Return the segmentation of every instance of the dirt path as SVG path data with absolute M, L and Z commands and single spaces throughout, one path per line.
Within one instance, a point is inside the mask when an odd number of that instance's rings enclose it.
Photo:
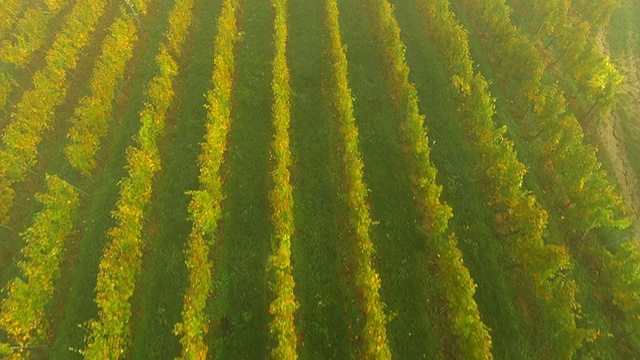
M 637 228 L 636 239 L 640 241 L 640 178 L 630 163 L 625 146 L 625 141 L 640 141 L 640 60 L 635 53 L 633 45 L 637 34 L 631 33 L 628 40 L 629 45 L 626 54 L 621 58 L 613 60 L 624 76 L 618 106 L 602 121 L 598 132 L 603 153 L 607 156 L 612 166 L 623 197 L 635 218 L 635 223 Z M 606 36 L 603 31 L 598 37 L 599 44 L 605 53 L 609 53 L 608 45 L 605 40 Z M 626 134 L 622 122 L 626 118 L 631 122 L 628 126 L 633 130 Z

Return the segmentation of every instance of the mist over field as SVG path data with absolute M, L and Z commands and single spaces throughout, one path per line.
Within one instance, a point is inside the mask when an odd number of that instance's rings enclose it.
M 640 354 L 640 26 L 638 0 L 267 0 L 2 0 L 0 10 L 0 358 L 5 359 L 582 359 L 631 359 Z

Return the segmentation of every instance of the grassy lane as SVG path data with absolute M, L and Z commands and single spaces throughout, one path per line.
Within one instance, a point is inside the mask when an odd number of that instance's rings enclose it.
M 116 103 L 112 117 L 113 123 L 98 155 L 99 163 L 97 173 L 90 179 L 83 178 L 71 168 L 63 154 L 62 149 L 67 140 L 60 142 L 58 168 L 64 173 L 72 174 L 78 185 L 92 195 L 88 198 L 83 198 L 80 230 L 75 243 L 70 245 L 66 262 L 62 269 L 62 285 L 55 301 L 55 308 L 60 309 L 53 320 L 57 325 L 55 340 L 52 345 L 49 357 L 53 359 L 70 359 L 73 355 L 68 348 L 81 349 L 86 330 L 78 327 L 97 315 L 97 308 L 94 303 L 96 280 L 98 266 L 106 238 L 105 234 L 114 224 L 110 214 L 118 194 L 118 181 L 126 174 L 124 150 L 133 143 L 131 139 L 139 127 L 138 112 L 142 107 L 145 86 L 154 75 L 156 70 L 154 60 L 157 53 L 157 44 L 167 26 L 166 14 L 172 5 L 172 1 L 156 2 L 143 22 L 144 27 L 139 34 L 140 40 L 125 76 L 125 81 L 120 87 L 121 94 Z
M 335 168 L 336 154 L 333 145 L 336 140 L 330 112 L 322 94 L 323 70 L 331 64 L 323 63 L 323 52 L 328 46 L 327 31 L 324 22 L 324 1 L 302 0 L 289 2 L 289 32 L 288 51 L 291 74 L 292 105 L 291 112 L 291 133 L 294 164 L 292 171 L 294 187 L 294 217 L 296 232 L 292 242 L 293 274 L 296 281 L 296 295 L 301 306 L 296 313 L 296 327 L 299 332 L 300 347 L 298 351 L 301 358 L 348 359 L 353 350 L 347 323 L 355 321 L 344 314 L 345 301 L 352 302 L 353 298 L 347 298 L 340 279 L 340 260 L 338 219 L 346 215 L 336 211 L 339 189 L 336 179 Z
M 501 248 L 490 225 L 494 220 L 490 209 L 483 205 L 488 201 L 480 185 L 479 175 L 476 170 L 476 157 L 466 141 L 460 124 L 457 119 L 455 97 L 444 67 L 431 43 L 425 38 L 420 14 L 414 3 L 396 1 L 394 3 L 398 21 L 403 31 L 401 35 L 408 48 L 406 59 L 411 70 L 410 77 L 416 85 L 419 97 L 424 104 L 432 145 L 432 158 L 444 187 L 443 198 L 455 211 L 449 226 L 459 235 L 459 245 L 472 277 L 478 286 L 475 297 L 484 322 L 491 330 L 495 358 L 511 358 L 526 359 L 532 357 L 531 343 L 525 330 L 524 320 L 516 302 L 515 291 L 501 265 Z
M 354 110 L 357 125 L 360 131 L 361 149 L 364 162 L 364 178 L 370 189 L 371 213 L 374 221 L 379 221 L 378 225 L 373 227 L 371 234 L 377 253 L 376 265 L 382 281 L 381 298 L 386 304 L 390 320 L 387 333 L 393 356 L 400 358 L 438 358 L 438 346 L 434 331 L 430 324 L 428 304 L 425 294 L 425 279 L 420 276 L 424 271 L 421 252 L 424 248 L 424 234 L 420 229 L 422 218 L 415 207 L 399 135 L 399 125 L 400 119 L 390 101 L 388 87 L 379 64 L 381 59 L 372 35 L 373 29 L 364 12 L 362 1 L 338 3 L 344 43 L 348 46 L 349 73 L 353 92 L 355 97 Z
M 627 52 L 635 53 L 638 57 L 640 49 L 640 23 L 635 20 L 640 13 L 640 9 L 638 0 L 622 0 L 619 7 L 612 16 L 607 32 L 607 36 L 612 56 L 615 60 L 629 54 Z
M 151 225 L 146 233 L 145 252 L 140 280 L 140 289 L 134 298 L 134 309 L 140 318 L 134 319 L 133 338 L 131 353 L 132 358 L 172 358 L 181 354 L 178 339 L 172 333 L 173 325 L 181 319 L 182 292 L 188 286 L 183 248 L 191 228 L 187 208 L 190 197 L 185 192 L 197 188 L 197 155 L 200 151 L 199 144 L 204 134 L 204 121 L 206 114 L 204 94 L 209 87 L 213 63 L 210 47 L 215 35 L 215 20 L 219 13 L 220 1 L 205 1 L 195 6 L 193 29 L 197 29 L 191 42 L 186 44 L 183 59 L 190 59 L 179 64 L 186 70 L 176 84 L 176 100 L 181 101 L 180 108 L 167 119 L 167 142 L 160 148 L 164 155 L 163 172 L 159 173 L 156 182 L 157 192 L 151 202 L 149 223 L 158 225 Z
M 269 309 L 266 266 L 273 227 L 271 223 L 268 194 L 270 189 L 269 170 L 269 151 L 273 133 L 270 114 L 273 97 L 271 91 L 273 49 L 272 42 L 274 11 L 269 1 L 255 0 L 246 0 L 239 3 L 238 24 L 242 37 L 237 45 L 238 49 L 232 111 L 233 122 L 229 135 L 228 157 L 225 162 L 226 200 L 222 205 L 223 215 L 219 239 L 219 248 L 215 249 L 214 271 L 216 278 L 213 292 L 215 300 L 211 315 L 213 328 L 208 337 L 209 350 L 217 359 L 262 358 L 267 357 Z

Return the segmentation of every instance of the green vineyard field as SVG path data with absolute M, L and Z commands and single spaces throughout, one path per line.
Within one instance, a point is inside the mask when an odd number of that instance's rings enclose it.
M 0 359 L 523 359 L 634 359 L 640 356 L 640 26 L 640 1 L 626 0 L 4 0 L 0 6 Z

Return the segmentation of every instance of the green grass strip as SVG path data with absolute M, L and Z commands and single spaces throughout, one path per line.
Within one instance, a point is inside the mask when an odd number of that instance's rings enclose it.
M 69 71 L 75 69 L 81 51 L 89 44 L 90 37 L 104 11 L 108 0 L 84 0 L 78 2 L 66 18 L 63 27 L 46 56 L 46 64 L 43 69 L 35 73 L 33 80 L 33 88 L 25 92 L 12 115 L 12 120 L 4 130 L 2 137 L 2 146 L 0 150 L 0 224 L 6 224 L 8 213 L 14 198 L 13 184 L 23 181 L 27 172 L 35 165 L 38 151 L 37 147 L 42 139 L 42 133 L 52 125 L 57 107 L 64 101 L 67 90 L 67 75 Z
M 236 23 L 236 12 L 237 4 L 235 0 L 226 0 L 217 23 L 217 34 L 214 47 L 214 56 L 213 89 L 207 93 L 207 117 L 205 141 L 201 144 L 202 152 L 199 157 L 200 171 L 200 190 L 190 192 L 192 199 L 189 205 L 189 211 L 193 222 L 186 262 L 189 273 L 189 286 L 185 293 L 182 314 L 182 321 L 175 326 L 174 333 L 179 336 L 182 347 L 181 359 L 206 359 L 208 350 L 204 337 L 208 332 L 210 320 L 205 311 L 207 301 L 213 286 L 212 263 L 210 259 L 210 247 L 215 243 L 215 234 L 222 212 L 221 205 L 223 198 L 220 168 L 223 163 L 227 144 L 227 137 L 231 122 L 231 94 L 235 70 L 234 47 L 239 35 Z
M 6 359 L 29 359 L 28 347 L 45 343 L 48 339 L 47 316 L 45 308 L 52 298 L 54 291 L 54 281 L 60 276 L 60 265 L 65 247 L 65 239 L 72 233 L 73 221 L 79 202 L 77 191 L 69 184 L 54 175 L 46 177 L 47 193 L 36 195 L 36 199 L 45 207 L 36 214 L 30 227 L 21 234 L 25 242 L 22 252 L 24 259 L 19 264 L 23 277 L 16 277 L 7 285 L 8 295 L 2 302 L 0 310 L 0 328 L 7 333 L 9 342 L 13 349 L 13 354 Z
M 126 7 L 121 6 L 120 17 L 111 25 L 109 34 L 103 42 L 100 56 L 94 68 L 90 86 L 91 93 L 80 100 L 70 121 L 72 125 L 68 135 L 69 142 L 64 150 L 67 158 L 73 167 L 77 169 L 85 175 L 89 176 L 96 165 L 95 156 L 99 149 L 101 141 L 106 135 L 118 84 L 122 80 L 126 66 L 133 54 L 133 49 L 138 40 L 136 20 Z
M 293 190 L 290 180 L 291 153 L 289 132 L 290 118 L 290 75 L 286 55 L 287 29 L 287 0 L 272 0 L 276 12 L 274 27 L 275 57 L 273 63 L 273 72 L 272 89 L 274 100 L 272 109 L 273 121 L 275 132 L 272 144 L 272 156 L 275 162 L 272 174 L 274 188 L 270 191 L 271 215 L 275 233 L 272 246 L 273 253 L 269 256 L 269 265 L 274 271 L 275 283 L 274 292 L 276 297 L 269 306 L 269 311 L 274 317 L 269 326 L 270 333 L 276 337 L 277 345 L 272 349 L 271 356 L 276 359 L 297 359 L 297 339 L 294 321 L 294 314 L 299 305 L 296 300 L 294 292 L 295 283 L 292 275 L 291 258 L 291 239 L 294 232 L 293 213 Z
M 137 275 L 140 271 L 142 259 L 142 241 L 141 237 L 145 208 L 151 198 L 154 175 L 160 170 L 160 156 L 157 145 L 159 136 L 163 133 L 167 111 L 174 98 L 173 81 L 178 73 L 178 66 L 173 58 L 180 55 L 180 47 L 185 39 L 192 19 L 192 11 L 194 0 L 177 0 L 169 15 L 170 28 L 165 34 L 166 41 L 160 45 L 156 61 L 159 72 L 149 83 L 147 93 L 148 100 L 140 114 L 141 127 L 137 136 L 138 146 L 132 146 L 127 149 L 127 164 L 128 176 L 120 182 L 120 195 L 113 215 L 117 224 L 108 233 L 112 240 L 105 249 L 99 267 L 95 301 L 98 307 L 98 319 L 91 322 L 90 333 L 84 341 L 88 344 L 83 352 L 86 359 L 117 359 L 124 355 L 129 337 L 129 323 L 131 316 L 131 305 L 130 300 L 134 292 Z

